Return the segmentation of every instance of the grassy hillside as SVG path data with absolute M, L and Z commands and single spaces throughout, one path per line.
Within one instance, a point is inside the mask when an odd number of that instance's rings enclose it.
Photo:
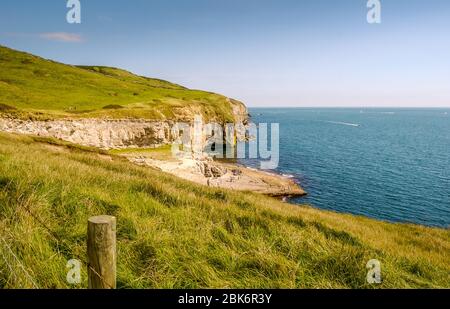
M 233 120 L 230 105 L 225 97 L 220 95 L 198 90 L 191 90 L 166 81 L 138 76 L 126 71 L 114 68 L 104 67 L 72 66 L 59 63 L 0 46 L 0 113 L 13 113 L 18 116 L 27 117 L 31 116 L 44 118 L 48 117 L 52 118 L 65 116 L 76 117 L 110 117 L 114 118 L 133 117 L 152 119 L 182 119 L 194 112 L 203 114 L 208 119 L 212 118 L 229 121 Z
M 118 284 L 120 288 L 170 288 L 229 287 L 337 288 L 450 287 L 449 273 L 450 231 L 409 225 L 380 222 L 366 218 L 340 214 L 284 204 L 276 200 L 255 194 L 234 192 L 198 186 L 152 169 L 133 165 L 116 156 L 53 141 L 0 133 L 0 287 L 17 288 L 21 287 L 60 288 L 71 287 L 65 282 L 67 260 L 79 256 L 86 256 L 86 228 L 88 216 L 102 214 L 116 215 L 118 219 Z M 375 286 L 366 284 L 366 263 L 371 259 L 381 260 L 383 283 Z M 83 282 L 79 287 L 87 287 L 85 268 Z

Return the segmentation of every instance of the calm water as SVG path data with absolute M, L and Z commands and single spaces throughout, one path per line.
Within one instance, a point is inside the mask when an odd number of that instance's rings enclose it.
M 309 194 L 306 198 L 292 199 L 293 203 L 307 203 L 319 208 L 362 215 L 397 222 L 410 222 L 433 226 L 450 227 L 450 109 L 281 109 L 250 109 L 254 123 L 280 122 L 280 162 L 277 172 L 293 176 Z M 251 166 L 255 163 L 247 160 L 242 162 Z

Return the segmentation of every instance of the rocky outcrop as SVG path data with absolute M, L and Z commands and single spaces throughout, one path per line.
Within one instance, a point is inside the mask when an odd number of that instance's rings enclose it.
M 197 161 L 197 166 L 198 166 L 201 173 L 202 174 L 207 178 L 217 178 L 221 177 L 227 173 L 227 169 L 222 166 L 213 163 L 206 160 L 202 160 L 204 161 Z
M 206 186 L 236 190 L 241 191 L 251 191 L 275 197 L 283 197 L 302 196 L 307 193 L 297 184 L 293 180 L 283 176 L 240 166 L 233 164 L 215 162 L 209 159 L 199 160 L 188 158 L 176 160 L 160 160 L 149 157 L 145 155 L 138 155 L 132 153 L 128 154 L 122 154 L 132 162 L 139 165 L 150 166 L 184 179 L 198 183 Z
M 14 119 L 10 119 L 0 118 L 0 131 L 4 131 L 12 133 L 26 134 L 47 137 L 52 137 L 78 144 L 106 149 L 134 148 L 139 147 L 155 147 L 160 145 L 167 144 L 171 142 L 170 132 L 172 123 L 168 122 L 157 122 L 141 120 L 107 120 L 97 119 L 63 120 L 37 121 Z
M 227 102 L 231 105 L 235 123 L 237 124 L 241 124 L 246 125 L 249 123 L 249 113 L 247 107 L 241 102 L 233 99 L 227 98 Z

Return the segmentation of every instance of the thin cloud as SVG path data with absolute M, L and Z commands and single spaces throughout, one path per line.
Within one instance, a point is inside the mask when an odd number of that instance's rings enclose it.
M 80 34 L 61 32 L 51 32 L 49 33 L 43 33 L 39 34 L 39 37 L 48 40 L 61 42 L 78 43 L 83 42 L 83 38 Z

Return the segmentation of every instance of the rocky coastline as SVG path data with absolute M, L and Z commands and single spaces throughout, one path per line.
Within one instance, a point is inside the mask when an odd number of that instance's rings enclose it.
M 207 186 L 243 191 L 250 191 L 276 197 L 301 196 L 307 193 L 291 179 L 280 175 L 252 169 L 235 164 L 218 162 L 207 156 L 198 157 L 193 155 L 182 158 L 175 158 L 169 154 L 162 158 L 153 158 L 151 150 L 148 154 L 144 151 L 132 152 L 137 149 L 158 149 L 173 142 L 172 129 L 175 122 L 168 120 L 160 120 L 156 121 L 141 119 L 60 119 L 41 121 L 20 119 L 11 117 L 0 117 L 0 131 L 12 133 L 54 138 L 85 146 L 94 147 L 107 150 L 125 150 L 121 155 L 136 164 L 153 167 L 181 178 Z M 247 109 L 242 103 L 229 99 L 235 118 L 235 122 L 247 124 L 249 119 Z M 202 136 L 200 144 L 206 142 L 207 136 Z

